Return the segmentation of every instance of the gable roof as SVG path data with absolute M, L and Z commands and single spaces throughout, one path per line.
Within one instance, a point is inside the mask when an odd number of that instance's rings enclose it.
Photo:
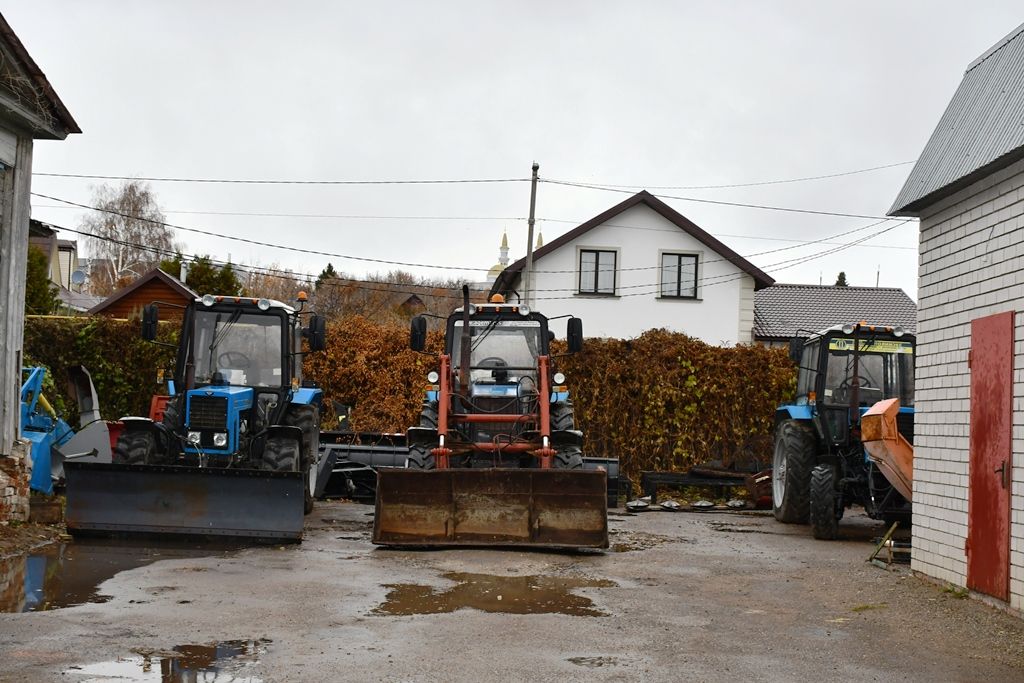
M 82 132 L 70 113 L 42 71 L 32 58 L 6 19 L 0 13 L 0 42 L 5 50 L 9 51 L 17 69 L 23 72 L 28 78 L 28 85 L 33 95 L 32 102 L 39 111 L 30 113 L 22 104 L 20 113 L 28 116 L 24 123 L 32 132 L 35 137 L 54 139 L 64 139 L 69 134 Z M 7 114 L 18 114 L 13 110 L 8 107 Z
M 643 190 L 624 201 L 610 208 L 534 251 L 533 257 L 535 263 L 546 255 L 556 250 L 629 209 L 640 204 L 644 204 L 696 239 L 753 278 L 755 282 L 755 290 L 770 286 L 775 282 L 772 278 L 677 211 L 647 191 Z M 524 257 L 509 265 L 496 279 L 491 289 L 491 294 L 513 290 L 512 285 L 525 266 L 526 258 Z
M 837 324 L 865 321 L 869 324 L 899 326 L 912 333 L 916 331 L 917 305 L 902 289 L 824 285 L 778 284 L 755 292 L 754 297 L 754 339 L 774 338 L 786 339 L 796 336 L 805 337 L 809 334 Z
M 888 214 L 902 216 L 919 216 L 923 209 L 988 175 L 1024 157 L 1024 23 L 969 65 L 958 88 Z
M 141 287 L 155 280 L 164 283 L 173 290 L 180 293 L 182 297 L 191 300 L 198 298 L 198 294 L 179 280 L 156 267 L 142 275 L 128 285 L 114 292 L 87 311 L 91 315 L 101 312 L 127 297 Z

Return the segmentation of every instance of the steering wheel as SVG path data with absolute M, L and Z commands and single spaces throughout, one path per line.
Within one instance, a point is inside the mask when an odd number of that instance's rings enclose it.
M 218 355 L 218 365 L 224 367 L 235 369 L 245 369 L 251 367 L 251 361 L 249 357 L 242 353 L 237 351 L 225 351 Z
M 507 362 L 503 359 L 499 357 L 487 357 L 480 360 L 477 364 L 478 367 L 494 367 L 495 369 L 507 366 Z
M 839 385 L 837 388 L 849 388 L 851 385 L 853 380 L 855 379 L 859 380 L 859 388 L 873 388 L 873 386 L 866 377 L 858 375 L 845 378 Z

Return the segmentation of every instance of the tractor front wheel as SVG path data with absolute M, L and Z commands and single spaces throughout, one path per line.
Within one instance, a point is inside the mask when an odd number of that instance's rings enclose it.
M 406 462 L 406 468 L 410 469 L 427 470 L 432 470 L 436 468 L 435 456 L 431 453 L 431 449 L 426 444 L 413 444 L 409 449 L 409 453 Z
M 816 440 L 810 423 L 796 420 L 785 420 L 778 424 L 775 435 L 772 476 L 773 492 L 773 509 L 776 520 L 785 523 L 806 523 L 808 518 L 811 471 L 817 456 Z
M 267 438 L 262 458 L 262 465 L 261 469 L 280 472 L 293 472 L 299 470 L 300 452 L 300 443 L 292 438 L 277 436 Z
M 581 449 L 576 446 L 565 446 L 556 450 L 555 456 L 553 460 L 553 469 L 559 469 L 577 470 L 583 468 L 583 458 Z
M 836 510 L 836 492 L 834 484 L 834 469 L 828 465 L 819 465 L 812 471 L 810 490 L 810 521 L 814 538 L 822 540 L 834 540 L 838 535 L 838 518 Z
M 146 430 L 134 430 L 132 431 L 124 431 L 119 437 L 112 453 L 112 462 L 116 464 L 141 465 L 156 464 L 157 440 L 153 432 Z

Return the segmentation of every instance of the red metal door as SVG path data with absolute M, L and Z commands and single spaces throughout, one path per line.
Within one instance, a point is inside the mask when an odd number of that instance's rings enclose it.
M 969 588 L 1008 601 L 1009 585 L 1010 483 L 1012 458 L 1014 315 L 1012 311 L 973 320 L 971 324 L 970 368 L 971 372 L 970 457 L 967 556 L 967 584 Z

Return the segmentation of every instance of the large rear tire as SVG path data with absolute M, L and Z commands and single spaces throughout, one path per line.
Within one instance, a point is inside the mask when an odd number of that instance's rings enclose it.
M 429 451 L 431 450 L 426 444 L 413 444 L 409 449 L 409 453 L 406 462 L 406 469 L 431 470 L 436 468 L 435 456 Z
M 781 421 L 776 430 L 774 447 L 772 481 L 773 485 L 773 510 L 776 520 L 785 523 L 806 523 L 809 515 L 810 480 L 817 454 L 816 440 L 810 424 L 802 421 L 792 420 Z
M 834 540 L 838 535 L 838 517 L 836 511 L 836 493 L 834 483 L 834 469 L 827 465 L 819 465 L 812 471 L 810 490 L 810 521 L 814 538 L 822 540 Z
M 553 403 L 550 407 L 550 422 L 552 431 L 560 431 L 575 430 L 574 410 L 571 402 L 567 400 L 566 401 Z
M 306 482 L 304 493 L 304 514 L 310 514 L 314 507 L 314 498 L 317 476 L 317 462 L 319 458 L 319 429 L 320 425 L 319 410 L 315 405 L 293 405 L 288 408 L 283 419 L 284 424 L 291 426 L 298 427 L 302 432 L 301 468 Z
M 419 425 L 422 428 L 438 429 L 438 403 L 435 401 L 425 401 L 421 410 Z

